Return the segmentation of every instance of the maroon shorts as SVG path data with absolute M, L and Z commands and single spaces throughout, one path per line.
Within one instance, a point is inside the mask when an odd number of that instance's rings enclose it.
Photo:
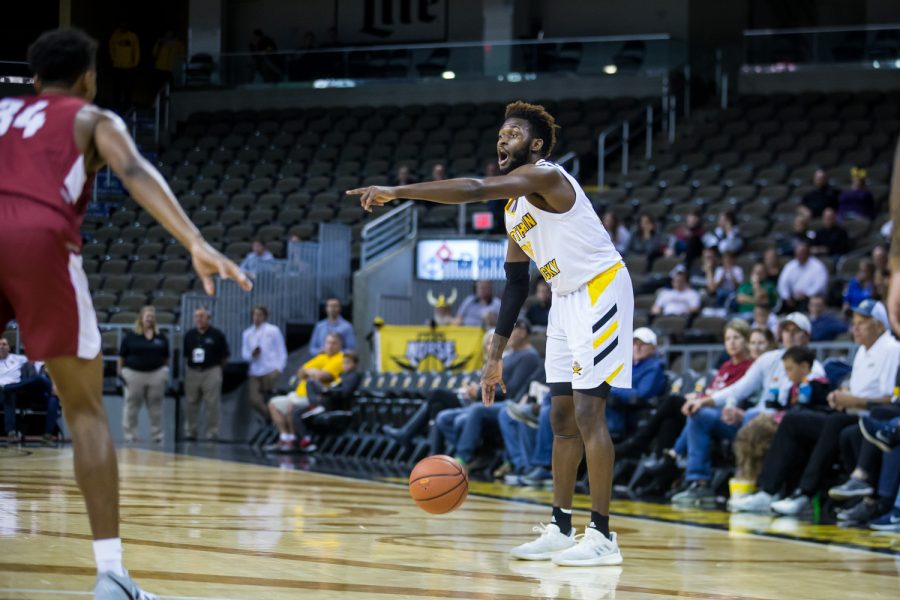
M 17 322 L 26 355 L 31 360 L 45 360 L 56 357 L 75 356 L 85 359 L 94 359 L 101 351 L 101 340 L 81 256 L 76 252 L 71 240 L 72 225 L 59 213 L 28 200 L 0 196 L 0 331 L 13 318 Z

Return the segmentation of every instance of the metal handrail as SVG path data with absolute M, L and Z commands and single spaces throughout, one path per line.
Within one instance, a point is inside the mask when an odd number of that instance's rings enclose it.
M 169 364 L 169 382 L 170 384 L 181 379 L 174 376 L 175 370 L 175 352 L 180 350 L 180 340 L 176 340 L 176 335 L 181 333 L 177 325 L 165 324 L 158 324 L 157 326 L 160 331 L 166 334 L 170 345 Z M 101 332 L 116 331 L 116 348 L 120 348 L 124 334 L 133 329 L 134 324 L 116 324 L 105 323 L 97 325 Z M 21 341 L 18 327 L 14 327 L 10 330 L 15 333 L 15 347 L 21 351 Z M 103 354 L 102 359 L 104 363 L 116 362 L 119 358 L 118 354 L 109 355 Z
M 654 110 L 653 105 L 649 104 L 627 116 L 623 121 L 606 128 L 598 136 L 598 189 L 602 189 L 605 184 L 606 158 L 620 148 L 622 149 L 622 175 L 627 175 L 629 167 L 628 161 L 631 138 L 645 132 L 645 158 L 649 160 L 652 156 Z M 669 97 L 668 112 L 670 135 L 674 135 L 674 114 L 675 106 L 674 97 Z M 621 130 L 621 141 L 607 148 L 607 138 Z M 632 134 L 631 123 L 638 119 L 638 125 Z M 638 118 L 644 116 L 643 124 Z
M 417 231 L 417 213 L 414 201 L 409 200 L 365 225 L 361 231 L 362 241 L 360 260 L 363 266 L 403 242 L 415 238 Z
M 830 27 L 785 28 L 787 29 L 763 29 L 743 30 L 744 37 L 799 34 L 818 34 L 841 33 L 860 31 L 874 31 L 893 30 L 900 29 L 900 23 L 895 24 L 863 25 L 848 26 Z
M 170 94 L 170 83 L 167 81 L 154 98 L 154 138 L 156 148 L 159 148 L 160 140 L 160 131 L 161 127 L 167 132 L 169 129 L 169 116 Z
M 711 368 L 724 350 L 723 344 L 661 344 L 658 349 L 658 353 L 662 356 L 665 363 L 670 365 L 669 354 L 682 354 L 682 372 L 690 369 L 691 355 L 703 354 L 707 355 L 707 365 Z M 847 351 L 847 360 L 851 361 L 859 345 L 849 341 L 836 341 L 832 342 L 812 342 L 808 346 L 816 352 L 816 358 L 821 361 L 825 358 L 826 353 L 836 351 Z
M 571 162 L 571 167 L 566 167 L 566 170 L 574 177 L 578 180 L 580 173 L 580 158 L 574 151 L 570 151 L 559 158 L 556 162 L 561 166 L 565 167 L 566 163 Z
M 642 34 L 635 35 L 588 36 L 565 38 L 548 38 L 529 40 L 488 40 L 465 42 L 398 44 L 347 46 L 337 47 L 285 50 L 263 53 L 264 56 L 284 56 L 300 54 L 323 54 L 362 51 L 422 50 L 435 49 L 501 47 L 530 46 L 573 43 L 611 43 L 631 41 L 672 41 L 672 36 L 668 34 Z M 260 56 L 259 52 L 225 52 L 220 54 L 221 58 L 234 57 L 251 57 Z

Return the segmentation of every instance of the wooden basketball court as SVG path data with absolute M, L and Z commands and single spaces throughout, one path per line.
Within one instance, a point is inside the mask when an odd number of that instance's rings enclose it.
M 171 599 L 291 599 L 446 598 L 511 600 L 545 598 L 590 600 L 608 598 L 809 599 L 900 598 L 900 536 L 829 530 L 828 526 L 776 525 L 767 517 L 735 517 L 715 511 L 686 511 L 681 519 L 710 526 L 678 523 L 679 513 L 668 507 L 614 501 L 612 528 L 618 531 L 625 562 L 622 566 L 581 569 L 508 560 L 507 549 L 532 537 L 531 527 L 547 518 L 548 508 L 533 503 L 547 500 L 547 492 L 523 492 L 503 486 L 473 485 L 473 491 L 495 495 L 514 494 L 531 503 L 472 495 L 459 511 L 439 518 L 414 507 L 405 486 L 298 471 L 134 449 L 120 451 L 122 515 L 126 562 L 136 580 L 150 591 Z M 0 450 L 0 600 L 44 600 L 90 596 L 95 571 L 85 510 L 73 478 L 71 449 L 10 449 Z M 581 528 L 588 515 L 578 512 L 574 522 Z M 783 537 L 819 539 L 813 543 Z

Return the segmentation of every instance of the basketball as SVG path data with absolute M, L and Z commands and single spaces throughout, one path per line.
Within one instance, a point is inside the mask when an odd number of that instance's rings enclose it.
M 461 506 L 468 494 L 468 480 L 460 465 L 451 456 L 441 455 L 434 455 L 425 458 L 418 462 L 410 474 L 409 479 L 409 485 L 410 495 L 419 507 L 428 513 L 437 514 L 445 514 L 451 512 Z

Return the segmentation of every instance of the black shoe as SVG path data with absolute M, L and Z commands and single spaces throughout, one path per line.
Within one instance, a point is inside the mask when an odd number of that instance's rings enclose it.
M 382 428 L 382 433 L 388 437 L 404 445 L 408 444 L 408 440 L 404 430 L 402 428 L 398 428 L 387 425 L 383 425 Z
M 470 473 L 480 471 L 493 465 L 494 461 L 493 455 L 483 453 L 477 455 L 469 462 L 465 465 Z
M 850 508 L 837 513 L 837 518 L 840 523 L 844 525 L 864 525 L 880 515 L 883 512 L 878 502 L 870 502 L 863 500 Z
M 865 439 L 886 453 L 891 452 L 894 447 L 900 445 L 900 426 L 893 420 L 878 420 L 867 417 L 860 417 L 859 422 L 859 426 Z
M 615 455 L 617 459 L 624 458 L 635 458 L 639 457 L 640 453 L 639 449 L 629 441 L 614 445 Z
M 645 462 L 646 473 L 652 477 L 668 473 L 677 472 L 677 467 L 676 462 L 669 454 L 663 454 L 662 456 L 650 459 Z

